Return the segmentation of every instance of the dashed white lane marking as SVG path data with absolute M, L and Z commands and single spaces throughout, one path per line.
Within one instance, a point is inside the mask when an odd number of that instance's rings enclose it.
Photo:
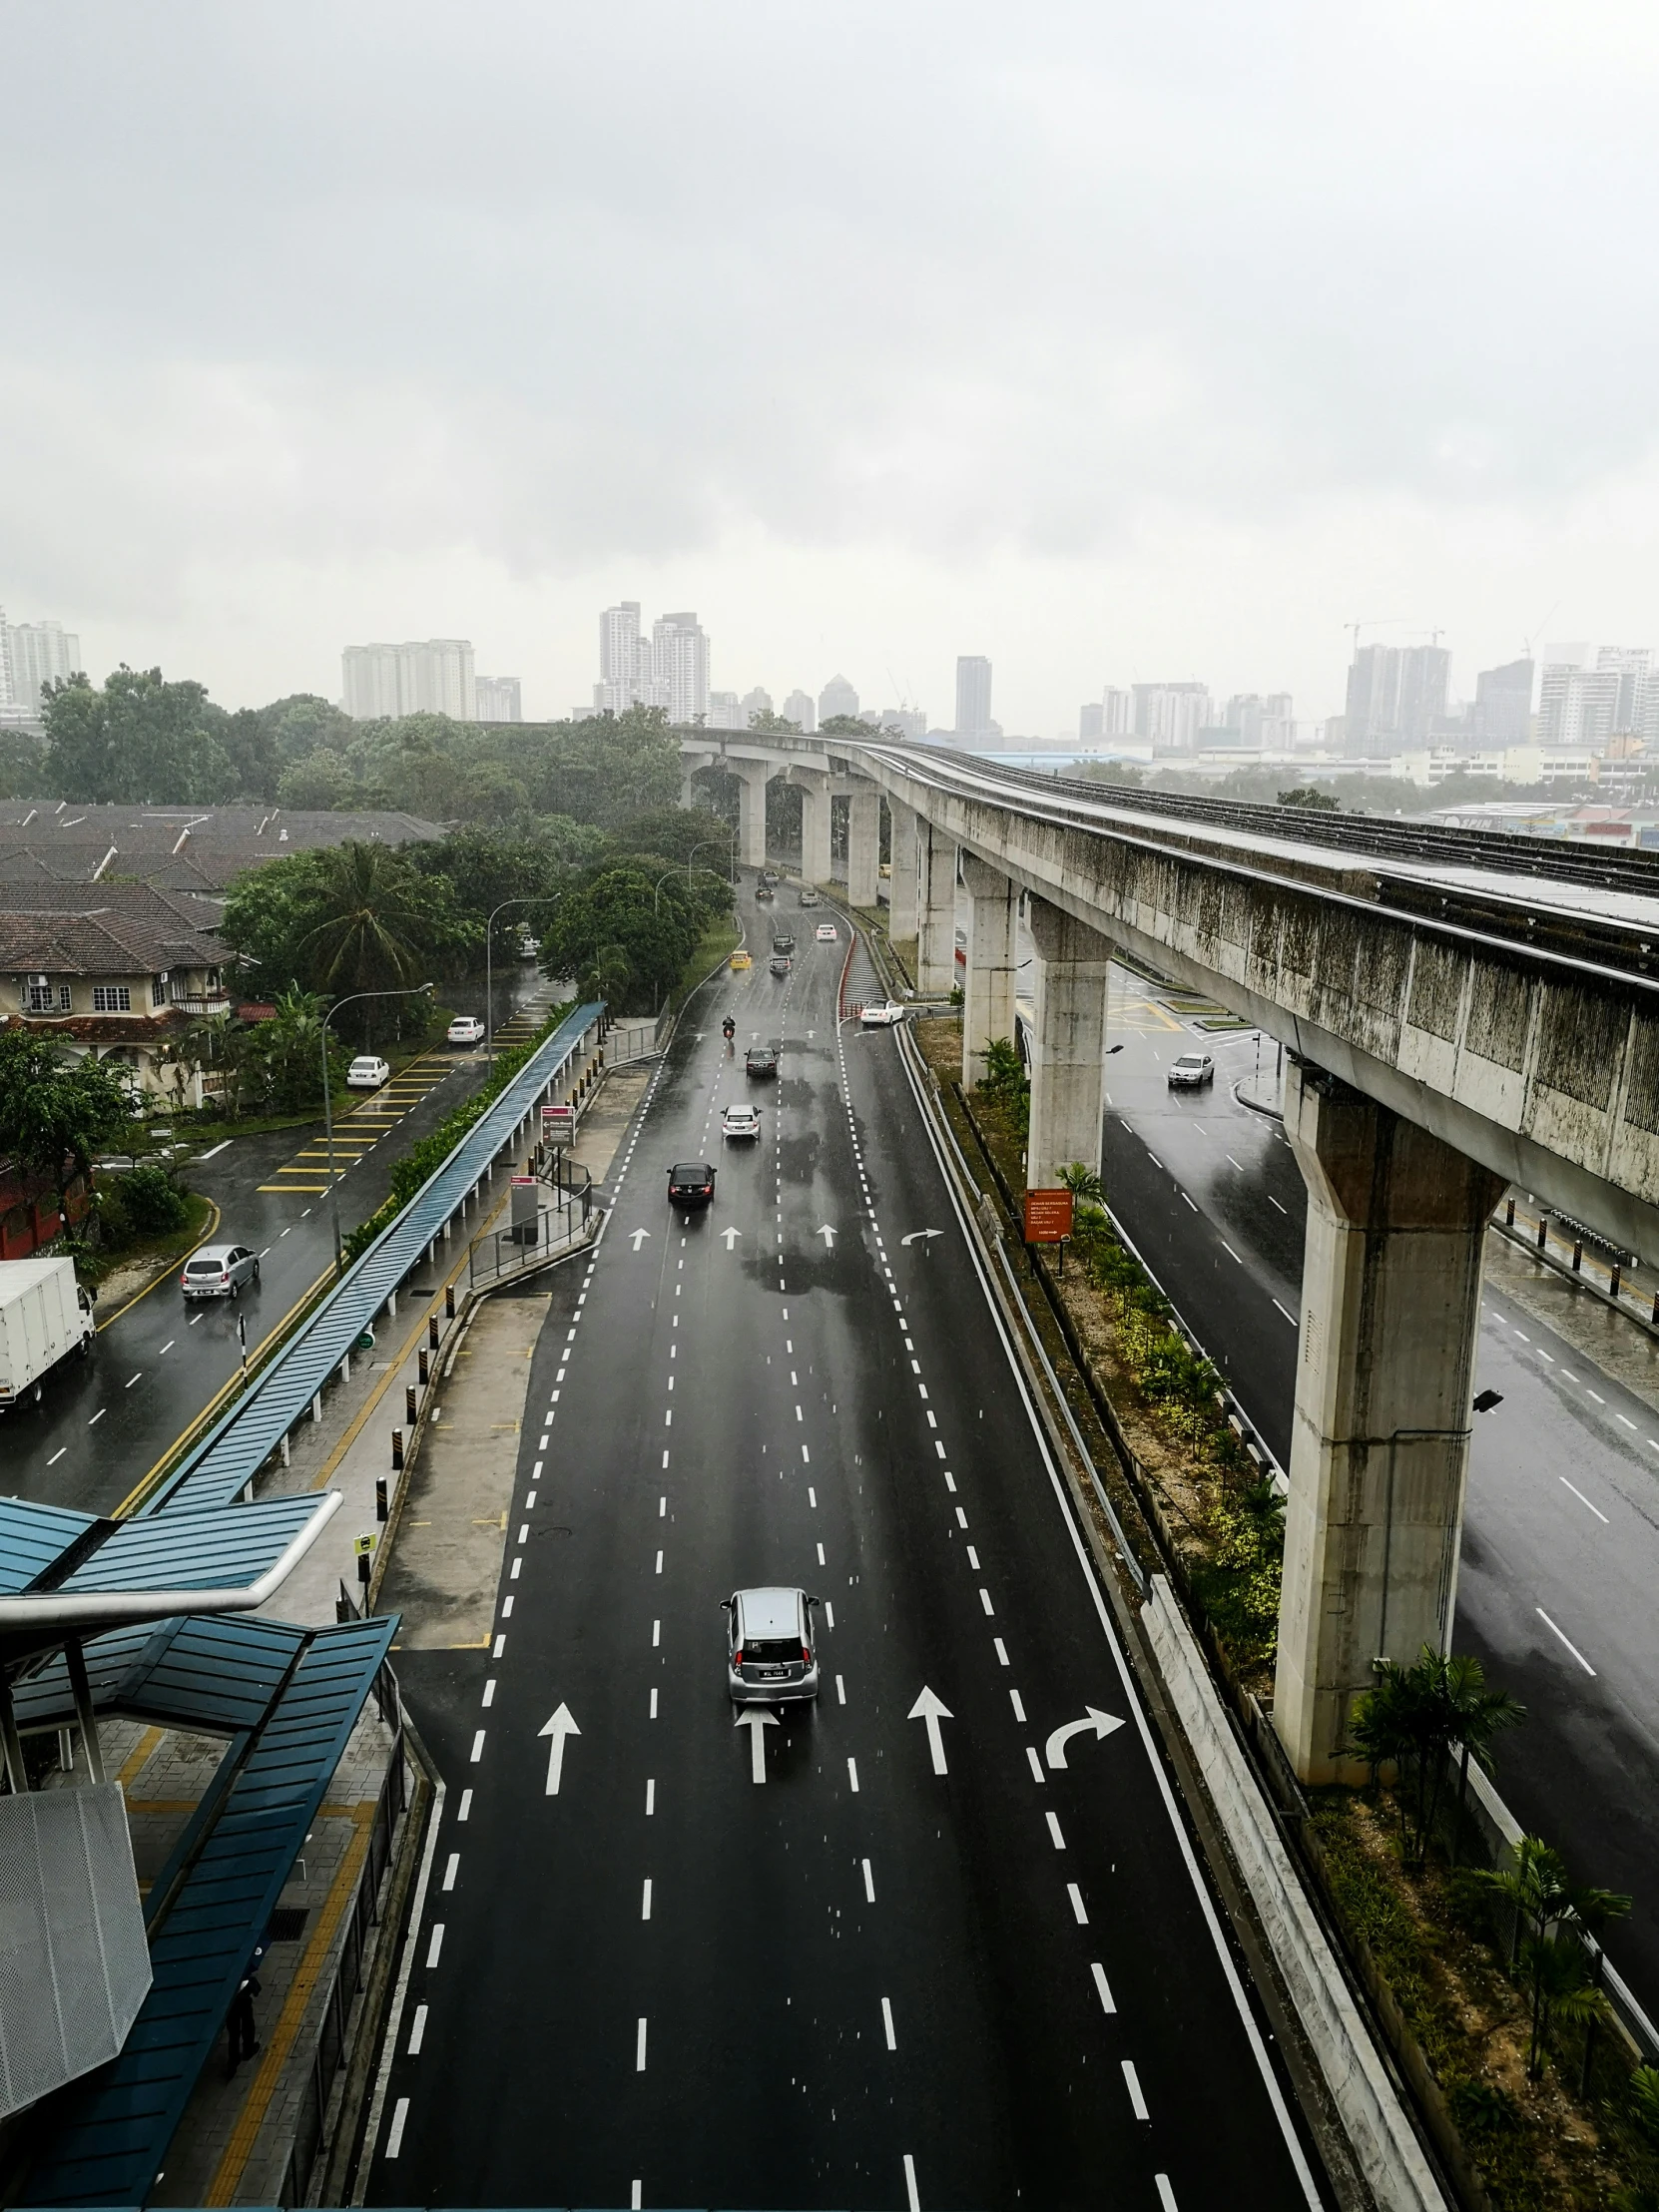
M 473 1791 L 470 1787 L 462 1791 L 457 1814 L 457 1822 L 462 1823 L 469 1821 Z
M 1009 1692 L 1012 1707 L 1017 1721 L 1023 1726 L 1026 1722 L 1026 1718 L 1020 1693 L 1015 1689 L 1011 1688 Z
M 881 2000 L 881 2009 L 887 2050 L 896 2051 L 896 2037 L 890 2000 L 884 1995 Z
M 1558 1639 L 1589 1676 L 1596 1679 L 1596 1670 L 1541 1607 L 1535 1607 L 1538 1616 Z
M 60 1458 L 66 1454 L 68 1447 L 60 1447 L 60 1449 L 51 1456 L 46 1463 L 48 1467 L 55 1465 Z
M 485 1683 L 480 1704 L 486 1709 L 492 1706 L 496 1687 L 496 1678 L 489 1678 Z
M 984 1613 L 988 1616 L 994 1616 L 994 1608 L 988 1591 L 981 1586 L 979 1593 Z
M 1610 1525 L 1608 1516 L 1603 1513 L 1565 1476 L 1558 1477 L 1566 1488 L 1600 1520 L 1605 1524 Z
M 1136 2119 L 1149 2120 L 1150 2116 L 1139 2081 L 1137 2071 L 1132 2061 L 1124 2060 L 1122 2064 L 1122 2073 Z
M 1034 1780 L 1040 1785 L 1046 1784 L 1046 1778 L 1040 1761 L 1033 1747 L 1026 1746 L 1026 1755 Z M 1053 1816 L 1051 1814 L 1050 1819 L 1052 1823 Z
M 412 2056 L 420 2054 L 429 2007 L 422 2002 L 415 2008 L 407 2050 L 407 2055 Z
M 1225 1239 L 1221 1240 L 1223 1247 L 1238 1264 L 1243 1265 L 1242 1261 L 1237 1253 Z
M 646 2017 L 640 2016 L 637 2023 L 636 2058 L 636 2072 L 646 2071 L 646 2062 L 648 2023 Z
M 1010 1664 L 1002 1637 L 993 1637 L 993 1647 L 995 1651 L 1000 1665 L 1006 1669 Z
M 908 2212 L 920 2212 L 920 2203 L 912 2154 L 907 2152 L 902 2155 L 907 2197 Z
M 1298 1326 L 1296 1317 L 1289 1312 L 1275 1297 L 1271 1302 L 1275 1307 L 1293 1327 Z
M 652 1902 L 653 1884 L 651 1878 L 645 1878 L 643 1884 L 641 1922 L 649 1922 L 652 1918 Z
M 428 1970 L 436 1967 L 440 1957 L 443 1940 L 445 1924 L 434 1922 L 430 1936 L 426 1964 Z
M 441 1886 L 444 1891 L 453 1891 L 461 1858 L 458 1853 L 451 1853 L 448 1857 Z
M 1160 2212 L 1179 2212 L 1178 2204 L 1171 2184 L 1167 2175 L 1162 2172 L 1155 2174 L 1154 2178 L 1159 2197 Z
M 1636 1423 L 1627 1416 L 1621 1413 L 1614 1415 L 1622 1424 L 1634 1431 L 1636 1427 Z
M 844 1683 L 843 1677 L 837 1674 L 835 1680 L 837 1703 L 844 1706 L 846 1702 Z
M 1055 1849 L 1062 1852 L 1066 1849 L 1064 1838 L 1056 1815 L 1051 1810 L 1046 1817 L 1050 1836 Z
M 480 1763 L 486 1734 L 482 1728 L 475 1732 L 470 1755 L 470 1763 Z
M 395 2104 L 384 2155 L 389 2160 L 395 2159 L 399 2154 L 410 2101 L 406 2095 L 397 2099 Z
M 1098 1962 L 1092 1962 L 1090 1970 L 1104 2011 L 1109 2015 L 1115 2014 L 1117 2008 L 1103 1966 Z
M 1087 1914 L 1078 1885 L 1074 1882 L 1067 1883 L 1067 1893 L 1073 1909 L 1075 1920 L 1079 1926 L 1089 1926 Z
M 846 1762 L 848 1775 L 850 1794 L 859 1794 L 859 1786 L 855 1759 L 849 1756 Z
M 871 1904 L 875 1902 L 873 1881 L 870 1861 L 865 1857 L 861 1863 L 866 1902 Z
M 654 1720 L 658 1718 L 658 1689 L 653 1687 L 650 1692 L 649 1719 Z

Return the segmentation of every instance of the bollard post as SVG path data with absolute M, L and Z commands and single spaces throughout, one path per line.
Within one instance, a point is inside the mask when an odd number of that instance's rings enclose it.
M 418 1355 L 418 1382 L 423 1388 L 429 1384 L 429 1355 L 427 1349 L 422 1347 Z
M 349 1382 L 351 1373 L 349 1352 L 342 1359 L 340 1366 L 340 1379 L 342 1382 Z
M 394 1289 L 388 1296 L 387 1303 L 387 1313 L 389 1319 L 395 1319 L 397 1308 L 397 1294 Z
M 406 1389 L 406 1424 L 412 1428 L 416 1419 L 416 1389 L 414 1384 L 407 1384 Z
M 432 1351 L 436 1351 L 439 1347 L 439 1325 L 436 1315 L 428 1316 L 428 1348 Z
M 319 1424 L 322 1418 L 322 1400 L 320 1390 L 313 1397 L 311 1408 L 311 1416 L 313 1423 Z
M 453 1283 L 445 1286 L 445 1320 L 453 1320 L 455 1316 L 455 1296 Z
M 1610 1284 L 1610 1295 L 1616 1302 L 1620 1296 L 1622 1265 L 1621 1261 L 1615 1260 L 1612 1266 Z
M 1515 1201 L 1512 1196 L 1506 1201 L 1505 1218 L 1506 1226 L 1513 1228 L 1515 1220 Z
M 1575 1240 L 1571 1265 L 1573 1272 L 1578 1273 L 1581 1269 L 1583 1247 L 1581 1239 Z
M 377 1522 L 385 1522 L 388 1514 L 387 1499 L 387 1479 L 382 1476 L 375 1479 L 375 1505 Z
M 360 1551 L 357 1556 L 357 1578 L 360 1586 L 366 1591 L 370 1579 L 371 1563 L 368 1551 Z
M 1547 1216 L 1540 1216 L 1537 1232 L 1537 1248 L 1540 1252 L 1546 1249 L 1548 1226 Z
M 404 1465 L 403 1444 L 403 1431 L 399 1428 L 394 1428 L 391 1432 L 391 1464 L 393 1471 L 400 1471 Z

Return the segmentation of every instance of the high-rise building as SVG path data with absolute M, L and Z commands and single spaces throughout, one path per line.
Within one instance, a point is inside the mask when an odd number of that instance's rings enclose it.
M 1475 697 L 1468 726 L 1471 750 L 1481 751 L 1520 748 L 1530 743 L 1531 704 L 1534 681 L 1534 662 L 1529 657 L 1477 673 Z
M 708 696 L 707 726 L 714 729 L 737 731 L 747 729 L 748 721 L 736 691 L 711 691 Z
M 42 687 L 49 681 L 64 681 L 81 670 L 80 638 L 65 631 L 57 621 L 8 625 L 0 614 L 0 701 L 19 708 L 31 716 L 39 715 Z
M 848 681 L 838 673 L 828 682 L 819 696 L 818 711 L 821 722 L 839 716 L 854 718 L 858 715 L 858 696 Z
M 494 678 L 475 676 L 476 719 L 482 723 L 519 723 L 523 720 L 520 679 L 510 677 Z
M 1206 684 L 1190 681 L 1166 684 L 1140 684 L 1133 686 L 1133 735 L 1152 744 L 1154 752 L 1187 752 L 1195 749 L 1198 731 L 1211 723 L 1211 701 Z
M 359 720 L 392 719 L 417 712 L 439 713 L 467 723 L 477 719 L 474 653 L 470 640 L 434 639 L 426 641 L 346 647 L 342 655 L 343 707 L 346 715 Z
M 787 697 L 781 710 L 784 719 L 798 724 L 803 734 L 812 734 L 817 728 L 817 709 L 812 697 L 798 688 Z
M 1229 733 L 1236 733 L 1240 749 L 1273 753 L 1292 751 L 1295 741 L 1292 697 L 1288 694 L 1258 695 L 1233 695 L 1224 713 L 1223 726 Z
M 652 677 L 657 696 L 651 703 L 666 707 L 671 724 L 691 724 L 707 717 L 710 709 L 709 641 L 693 611 L 665 614 L 654 623 L 652 641 Z
M 741 699 L 742 722 L 741 727 L 748 728 L 752 717 L 759 715 L 771 715 L 774 710 L 773 698 L 763 687 L 757 686 Z
M 871 718 L 878 730 L 895 732 L 908 742 L 924 742 L 927 730 L 926 711 L 887 706 Z
M 1349 757 L 1366 757 L 1425 746 L 1445 715 L 1450 653 L 1435 645 L 1401 648 L 1377 645 L 1358 649 L 1348 675 L 1345 746 Z
M 594 692 L 594 706 L 601 712 L 621 713 L 642 700 L 642 688 L 650 683 L 650 644 L 642 645 L 640 630 L 640 602 L 624 602 L 603 611 L 600 620 L 600 646 L 601 676 Z
M 1079 741 L 1083 743 L 1097 742 L 1104 736 L 1103 721 L 1103 707 L 1100 702 L 1083 704 L 1079 711 Z
M 1628 692 L 1628 672 L 1615 667 L 1592 670 L 1570 664 L 1546 663 L 1541 674 L 1537 740 L 1541 747 L 1601 751 L 1618 726 L 1621 691 Z
M 991 735 L 991 663 L 985 656 L 959 656 L 956 663 L 956 684 L 955 733 L 962 740 L 983 739 Z

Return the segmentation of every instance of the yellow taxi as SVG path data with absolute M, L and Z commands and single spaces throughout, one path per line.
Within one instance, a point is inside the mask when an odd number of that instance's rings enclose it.
M 751 968 L 753 964 L 751 954 L 746 950 L 740 948 L 732 953 L 730 957 L 730 968 L 735 971 L 746 970 Z

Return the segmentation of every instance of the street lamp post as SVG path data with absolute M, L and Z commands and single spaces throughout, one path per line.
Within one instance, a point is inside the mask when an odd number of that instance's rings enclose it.
M 327 1050 L 328 1029 L 333 1017 L 347 1005 L 369 998 L 412 995 L 431 995 L 435 986 L 429 981 L 421 985 L 399 989 L 372 990 L 355 993 L 336 1001 L 323 1018 L 320 1031 L 321 1064 L 325 1127 L 326 1156 L 336 1275 L 342 1271 L 343 1249 L 337 1204 L 337 1186 L 335 1182 L 330 1089 Z
M 660 891 L 662 884 L 668 880 L 671 875 L 677 874 L 678 869 L 677 865 L 659 877 L 653 887 L 654 905 L 654 919 L 658 917 L 660 910 Z
M 508 907 L 517 904 L 552 904 L 560 894 L 520 894 L 501 901 L 490 913 L 486 922 L 486 1029 L 485 1052 L 486 1064 L 493 1065 L 493 1005 L 492 982 L 493 923 L 497 915 Z

